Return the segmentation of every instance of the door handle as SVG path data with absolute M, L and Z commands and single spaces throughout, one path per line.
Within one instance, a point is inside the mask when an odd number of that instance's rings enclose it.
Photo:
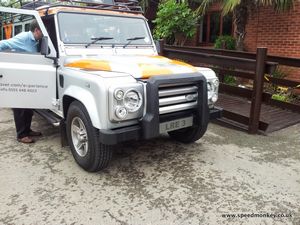
M 0 78 L 3 78 L 3 75 L 0 74 Z

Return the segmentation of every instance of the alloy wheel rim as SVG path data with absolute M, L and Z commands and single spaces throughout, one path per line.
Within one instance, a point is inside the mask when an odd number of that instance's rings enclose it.
M 86 155 L 88 151 L 88 137 L 86 128 L 82 120 L 78 117 L 74 117 L 71 123 L 71 133 L 73 145 L 78 155 L 82 157 L 86 156 Z

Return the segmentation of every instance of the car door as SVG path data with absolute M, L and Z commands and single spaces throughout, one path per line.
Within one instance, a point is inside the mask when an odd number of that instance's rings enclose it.
M 3 26 L 6 18 L 13 18 L 9 21 L 24 21 L 24 18 L 28 18 L 36 19 L 44 36 L 49 38 L 48 39 L 49 54 L 46 56 L 39 53 L 13 52 L 0 52 L 0 107 L 5 108 L 31 108 L 54 109 L 56 100 L 56 67 L 53 60 L 56 56 L 56 51 L 52 43 L 40 17 L 37 11 L 33 10 L 28 10 L 0 7 L 1 18 L 0 22 Z

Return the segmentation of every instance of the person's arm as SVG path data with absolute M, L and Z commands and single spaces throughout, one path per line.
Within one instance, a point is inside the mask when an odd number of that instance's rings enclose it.
M 12 41 L 11 40 L 13 39 L 7 39 L 9 40 L 4 40 L 0 41 L 0 51 L 2 51 L 8 49 L 12 49 Z
M 24 51 L 24 46 L 26 38 L 27 38 L 25 33 L 22 33 L 12 38 L 5 40 L 0 41 L 0 51 L 2 51 L 8 49 L 20 51 Z

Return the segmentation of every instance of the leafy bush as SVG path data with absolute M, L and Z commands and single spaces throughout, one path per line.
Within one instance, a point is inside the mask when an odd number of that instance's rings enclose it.
M 231 36 L 227 36 L 229 35 L 225 36 L 219 36 L 216 40 L 214 46 L 215 49 L 220 49 L 235 50 L 236 43 L 235 39 Z M 224 75 L 224 83 L 230 85 L 234 86 L 237 85 L 237 81 L 236 77 L 229 75 Z
M 190 38 L 194 36 L 196 32 L 197 17 L 196 13 L 191 10 L 188 5 L 186 1 L 178 3 L 174 0 L 167 0 L 161 2 L 157 14 L 157 18 L 153 21 L 156 25 L 154 31 L 154 38 L 159 39 L 164 38 L 169 40 L 174 38 L 177 39 L 179 35 L 184 37 L 180 44 L 186 40 L 186 38 Z
M 277 93 L 278 94 L 273 94 L 272 97 L 272 99 L 285 102 L 291 102 L 291 96 L 285 94 Z
M 236 78 L 234 76 L 228 75 L 224 75 L 224 81 L 222 81 L 226 84 L 234 86 L 236 85 Z
M 287 77 L 288 71 L 283 68 L 279 66 L 278 66 L 275 71 L 271 74 L 272 77 L 279 78 L 283 79 L 283 78 Z
M 236 40 L 231 36 L 226 35 L 224 36 L 219 36 L 216 40 L 214 46 L 215 49 L 220 49 L 235 50 L 236 48 Z
M 276 94 L 280 95 L 285 94 L 283 93 L 287 91 L 283 89 L 281 89 L 283 88 L 275 84 L 271 83 L 265 83 L 264 87 L 265 91 L 272 94 Z M 269 75 L 275 78 L 284 79 L 288 74 L 288 70 L 285 68 L 281 66 L 278 66 L 275 71 L 271 74 Z M 277 98 L 276 96 L 274 97 Z M 277 100 L 279 99 L 275 99 Z

